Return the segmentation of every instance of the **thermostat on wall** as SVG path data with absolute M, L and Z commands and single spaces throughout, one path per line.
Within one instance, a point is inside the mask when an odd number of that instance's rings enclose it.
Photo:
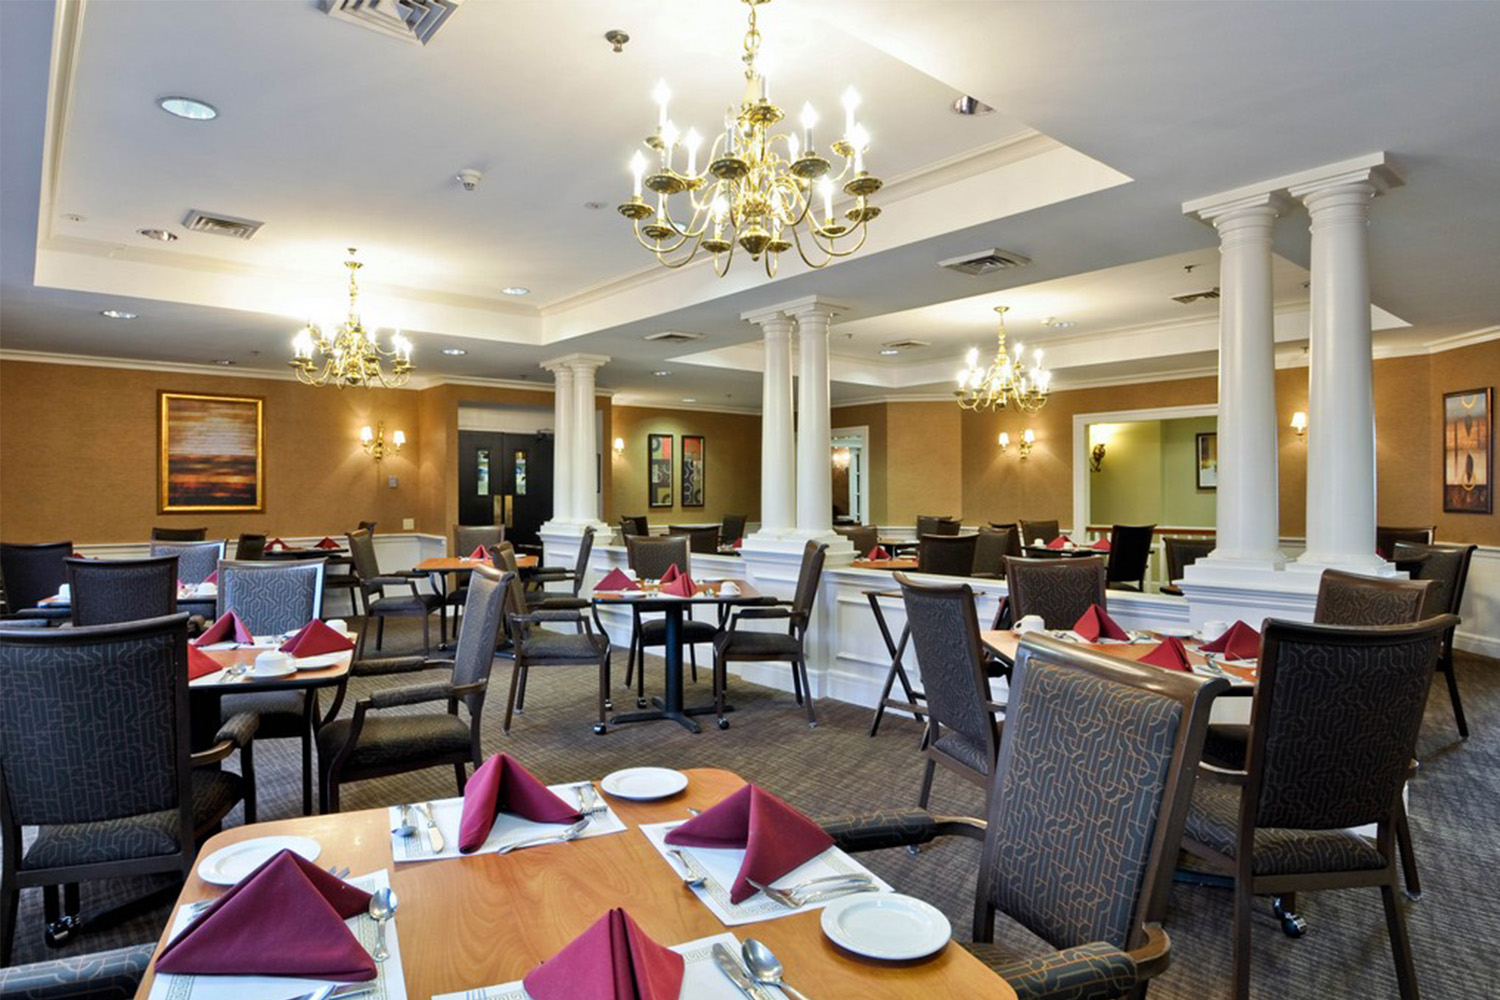
M 388 487 L 394 489 L 398 487 L 398 477 L 393 475 L 388 478 Z

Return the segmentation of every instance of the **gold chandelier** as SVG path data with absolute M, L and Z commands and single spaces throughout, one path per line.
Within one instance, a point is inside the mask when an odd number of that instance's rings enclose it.
M 754 65 L 761 38 L 756 26 L 756 7 L 770 0 L 742 0 L 750 7 L 749 27 L 744 39 L 745 93 L 738 112 L 727 110 L 724 131 L 713 140 L 700 172 L 697 159 L 702 137 L 692 128 L 683 136 L 666 114 L 670 93 L 663 79 L 653 94 L 659 106 L 658 130 L 644 141 L 660 162 L 649 174 L 647 156 L 638 149 L 630 164 L 635 183 L 632 198 L 618 207 L 620 214 L 633 221 L 637 240 L 667 267 L 681 267 L 696 257 L 699 249 L 713 253 L 717 275 L 726 274 L 737 246 L 765 265 L 767 276 L 775 274 L 779 255 L 795 247 L 805 264 L 816 269 L 857 252 L 865 242 L 868 222 L 882 211 L 866 202 L 883 184 L 864 168 L 870 137 L 854 115 L 860 99 L 852 87 L 844 93 L 845 131 L 829 149 L 843 161 L 839 173 L 817 150 L 812 137 L 818 116 L 810 104 L 805 104 L 800 117 L 801 130 L 772 135 L 771 128 L 785 117 L 783 110 L 769 101 L 766 81 Z M 835 186 L 856 201 L 839 219 L 833 208 Z M 656 195 L 654 207 L 643 199 L 643 189 Z M 678 217 L 672 216 L 674 206 L 684 209 Z
M 349 248 L 350 259 L 344 263 L 349 272 L 349 307 L 347 316 L 330 337 L 319 327 L 311 322 L 293 338 L 294 358 L 289 364 L 295 371 L 299 381 L 314 386 L 333 384 L 338 387 L 379 385 L 395 388 L 407 383 L 414 367 L 411 361 L 411 342 L 398 331 L 391 338 L 392 350 L 384 350 L 379 346 L 374 329 L 365 330 L 359 313 L 356 273 L 363 265 L 354 259 L 356 248 Z M 384 361 L 390 361 L 390 374 L 385 371 Z M 320 356 L 320 362 L 314 360 L 314 351 Z
M 1024 412 L 1036 412 L 1046 403 L 1052 373 L 1042 368 L 1042 349 L 1034 349 L 1032 368 L 1026 368 L 1024 361 L 1024 346 L 1018 343 L 1013 354 L 1007 351 L 1004 315 L 1008 307 L 995 307 L 999 323 L 997 352 L 994 360 L 985 370 L 978 367 L 979 353 L 977 348 L 970 349 L 966 368 L 958 372 L 956 396 L 959 406 L 966 410 L 1002 410 L 1012 406 Z

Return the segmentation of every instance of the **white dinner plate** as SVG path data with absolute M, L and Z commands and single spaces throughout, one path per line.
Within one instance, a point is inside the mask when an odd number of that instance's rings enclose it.
M 232 887 L 271 857 L 284 849 L 290 850 L 309 861 L 316 861 L 321 851 L 320 843 L 310 838 L 297 836 L 267 836 L 238 842 L 215 851 L 200 863 L 197 870 L 199 877 L 210 884 Z
M 892 893 L 867 893 L 848 896 L 834 901 L 824 908 L 820 916 L 821 929 L 829 939 L 847 950 L 867 957 L 888 960 L 908 960 L 924 957 L 942 949 L 951 938 L 951 924 L 939 910 L 918 898 Z
M 678 770 L 658 767 L 635 767 L 612 772 L 604 777 L 599 786 L 611 796 L 638 801 L 647 801 L 665 798 L 678 793 L 688 786 L 688 777 Z
M 294 658 L 295 670 L 300 671 L 323 669 L 336 665 L 344 656 L 348 655 L 348 651 L 342 651 Z
M 1149 630 L 1162 637 L 1174 637 L 1184 639 L 1196 637 L 1197 633 L 1196 630 L 1186 627 L 1160 627 Z

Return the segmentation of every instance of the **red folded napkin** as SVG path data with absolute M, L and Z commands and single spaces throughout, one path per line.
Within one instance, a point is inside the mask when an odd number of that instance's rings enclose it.
M 477 770 L 465 788 L 459 840 L 460 853 L 472 853 L 484 844 L 499 813 L 506 812 L 535 822 L 552 823 L 573 823 L 582 818 L 581 814 L 553 793 L 514 758 L 503 752 L 491 757 Z
M 594 591 L 623 591 L 640 589 L 638 584 L 620 569 L 614 568 L 594 587 Z
M 190 643 L 195 646 L 203 646 L 231 640 L 237 643 L 249 643 L 253 641 L 253 637 L 249 629 L 236 613 L 229 611 L 216 620 L 211 626 Z
M 1187 672 L 1191 672 L 1191 664 L 1182 641 L 1175 637 L 1167 637 L 1157 646 L 1140 658 L 1138 662 L 1147 663 L 1165 668 Z
M 341 981 L 364 981 L 376 978 L 374 961 L 343 921 L 367 911 L 371 895 L 343 881 L 285 849 L 268 860 L 212 904 L 163 950 L 156 963 L 157 973 L 281 976 Z
M 328 536 L 324 536 L 314 547 L 321 549 L 337 549 L 341 547 L 338 542 Z
M 883 546 L 877 545 L 868 553 L 867 558 L 870 560 L 889 560 L 891 557 L 888 551 L 883 548 Z
M 1063 534 L 1047 542 L 1045 546 L 1046 548 L 1055 550 L 1064 548 L 1070 540 L 1068 536 Z
M 267 543 L 266 549 L 282 549 L 289 548 L 288 544 L 277 536 Z
M 480 544 L 472 551 L 468 557 L 471 560 L 489 560 L 489 555 L 484 545 Z
M 195 646 L 188 645 L 187 665 L 188 679 L 191 681 L 207 675 L 221 669 L 222 665 L 207 654 Z
M 742 538 L 738 538 L 731 544 L 734 548 L 738 549 L 743 547 L 744 539 Z
M 1258 659 L 1260 651 L 1260 632 L 1238 619 L 1225 633 L 1218 638 L 1199 647 L 1201 652 L 1223 653 L 1227 659 L 1234 660 Z
M 314 619 L 281 645 L 278 650 L 300 657 L 306 657 L 354 649 L 354 643 L 344 635 L 334 630 L 319 619 Z
M 674 562 L 667 569 L 659 581 L 662 584 L 667 584 L 677 579 L 682 574 Z
M 681 992 L 685 965 L 682 956 L 652 940 L 623 908 L 613 908 L 565 947 L 525 976 L 522 983 L 527 995 L 537 1000 L 677 1000 Z
M 686 598 L 694 597 L 698 590 L 698 586 L 687 573 L 683 573 L 660 586 L 659 590 L 661 594 Z
M 218 579 L 218 571 L 216 570 L 208 576 L 203 582 L 205 583 L 217 585 Z
M 1111 541 L 1107 538 L 1102 538 L 1095 541 L 1090 547 L 1091 549 L 1108 553 L 1111 549 Z
M 1092 604 L 1071 629 L 1088 642 L 1093 642 L 1100 638 L 1128 640 L 1129 635 L 1096 604 Z
M 758 892 L 748 880 L 768 884 L 822 853 L 834 842 L 822 828 L 776 796 L 752 784 L 748 784 L 728 798 L 671 831 L 664 837 L 667 843 L 681 846 L 745 850 L 745 856 L 730 895 L 731 903 L 738 903 Z

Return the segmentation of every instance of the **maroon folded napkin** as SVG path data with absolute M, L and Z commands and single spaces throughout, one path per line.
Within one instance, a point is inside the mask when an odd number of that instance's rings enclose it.
M 277 537 L 270 540 L 266 545 L 266 549 L 285 549 L 290 547 L 288 545 L 284 540 L 279 537 Z
M 376 978 L 374 961 L 343 921 L 367 911 L 371 895 L 335 877 L 288 850 L 277 853 L 212 904 L 163 950 L 155 965 L 158 973 L 282 976 L 342 981 L 364 981 Z
M 522 981 L 526 994 L 536 1000 L 678 1000 L 682 987 L 685 963 L 682 956 L 651 939 L 623 908 L 613 908 L 555 955 L 528 973 Z
M 1090 548 L 1097 551 L 1108 552 L 1111 550 L 1111 541 L 1107 538 L 1101 538 L 1092 543 Z
M 1092 604 L 1071 629 L 1088 642 L 1093 642 L 1100 638 L 1128 640 L 1129 635 L 1096 604 Z
M 664 573 L 659 582 L 664 585 L 678 578 L 681 573 L 676 564 L 672 563 Z
M 333 539 L 329 536 L 324 536 L 320 541 L 315 544 L 315 548 L 327 550 L 336 549 L 341 547 L 338 542 Z
M 623 591 L 640 589 L 638 584 L 620 569 L 614 568 L 594 587 L 594 591 Z
M 1228 660 L 1243 660 L 1258 659 L 1260 651 L 1260 632 L 1238 619 L 1225 633 L 1218 638 L 1199 647 L 1201 652 L 1223 653 Z
M 1045 545 L 1046 548 L 1056 550 L 1063 549 L 1070 540 L 1068 536 L 1063 534 L 1049 541 Z
M 459 840 L 460 853 L 470 853 L 480 848 L 488 837 L 498 813 L 505 812 L 536 822 L 551 823 L 573 823 L 582 818 L 581 814 L 553 793 L 514 758 L 503 752 L 491 757 L 477 770 L 465 788 Z
M 1137 661 L 1169 669 L 1190 672 L 1192 668 L 1185 648 L 1181 640 L 1175 637 L 1168 637 Z
M 278 650 L 300 657 L 306 657 L 354 649 L 354 643 L 344 635 L 334 630 L 319 619 L 314 619 L 281 645 Z
M 674 577 L 669 581 L 663 583 L 659 590 L 661 594 L 686 598 L 690 598 L 696 595 L 698 589 L 697 585 L 688 574 L 684 573 Z
M 252 643 L 253 637 L 249 629 L 234 611 L 229 611 L 216 620 L 210 627 L 191 642 L 195 646 L 203 646 L 231 640 L 237 643 Z
M 866 558 L 870 560 L 888 560 L 891 558 L 890 554 L 883 546 L 877 545 L 868 554 Z
M 484 545 L 480 544 L 466 557 L 471 560 L 487 560 L 489 555 Z
M 188 648 L 187 665 L 188 677 L 190 681 L 207 675 L 221 669 L 222 665 L 216 661 L 205 652 L 190 644 Z
M 752 784 L 748 784 L 729 797 L 668 833 L 664 839 L 667 843 L 681 846 L 745 850 L 745 856 L 730 895 L 731 903 L 738 903 L 757 892 L 750 880 L 767 885 L 822 853 L 833 844 L 832 838 L 817 824 L 774 795 Z
M 203 582 L 205 583 L 217 585 L 218 579 L 218 571 L 216 570 L 208 576 Z
M 738 549 L 743 547 L 744 539 L 742 538 L 738 538 L 731 544 L 734 548 Z

